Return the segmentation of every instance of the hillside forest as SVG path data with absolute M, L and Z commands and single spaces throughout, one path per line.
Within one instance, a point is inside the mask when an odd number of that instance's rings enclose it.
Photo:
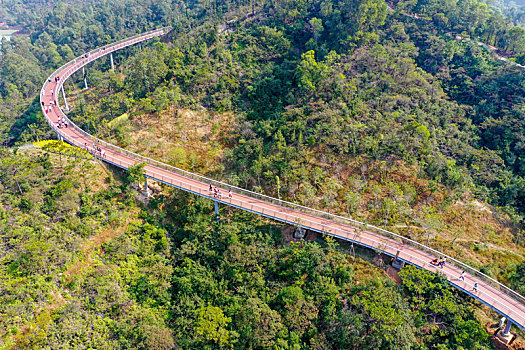
M 95 160 L 89 154 L 56 141 L 41 112 L 38 94 L 45 79 L 58 67 L 86 51 L 147 30 L 169 26 L 170 34 L 115 54 L 115 72 L 104 58 L 87 67 L 87 90 L 79 73 L 65 84 L 71 119 L 86 131 L 126 149 L 260 193 L 373 224 L 442 251 L 525 294 L 525 71 L 513 63 L 525 65 L 525 32 L 518 7 L 497 7 L 481 1 L 371 0 L 150 0 L 36 1 L 4 0 L 0 5 L 0 21 L 24 28 L 23 34 L 0 42 L 0 349 L 175 349 L 493 349 L 489 331 L 498 315 L 450 286 L 442 276 L 407 266 L 393 276 L 381 254 L 310 232 L 306 240 L 291 239 L 294 228 L 222 206 L 220 222 L 215 221 L 212 202 L 154 183 L 152 197 L 144 198 L 138 169 L 127 173 Z

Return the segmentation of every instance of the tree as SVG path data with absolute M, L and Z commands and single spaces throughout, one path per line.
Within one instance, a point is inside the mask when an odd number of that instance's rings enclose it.
M 197 310 L 196 311 L 197 317 L 195 321 L 194 328 L 195 338 L 203 344 L 209 343 L 213 343 L 223 347 L 234 342 L 236 337 L 236 333 L 226 329 L 232 320 L 230 317 L 226 317 L 220 308 L 212 306 L 208 306 Z
M 514 272 L 511 274 L 510 279 L 511 282 L 514 290 L 521 294 L 525 294 L 525 262 L 523 262 L 523 263 L 515 265 L 514 268 Z
M 456 297 L 454 296 L 446 278 L 437 273 L 432 273 L 425 270 L 421 270 L 413 266 L 407 266 L 399 273 L 403 280 L 403 285 L 412 299 L 412 303 L 415 307 L 428 311 L 428 316 L 432 317 L 435 323 L 439 318 L 449 323 L 454 322 L 456 315 L 460 309 L 458 305 Z
M 299 82 L 299 86 L 308 93 L 312 93 L 314 96 L 319 94 L 318 89 L 323 81 L 328 77 L 332 70 L 333 65 L 335 65 L 340 58 L 335 51 L 330 52 L 326 57 L 324 61 L 318 62 L 315 58 L 315 50 L 311 50 L 301 55 L 302 60 L 300 62 L 297 69 L 297 75 Z
M 239 343 L 244 348 L 272 348 L 278 341 L 279 335 L 285 328 L 282 323 L 282 319 L 279 313 L 271 308 L 259 298 L 249 298 L 241 308 L 240 312 L 234 317 L 234 322 L 239 332 Z
M 297 286 L 289 286 L 281 289 L 276 298 L 276 302 L 283 319 L 283 322 L 294 335 L 300 338 L 307 332 L 311 332 L 315 325 L 315 320 L 317 319 L 319 311 L 315 304 L 306 298 L 305 298 L 303 290 Z
M 144 170 L 147 164 L 148 163 L 142 162 L 144 163 L 138 163 L 131 166 L 129 166 L 127 173 L 126 180 L 128 184 L 134 183 L 138 184 L 144 180 L 145 170 Z
M 355 310 L 363 313 L 363 320 L 367 326 L 366 333 L 359 336 L 366 347 L 375 348 L 410 349 L 415 340 L 415 332 L 414 321 L 407 304 L 403 299 L 399 293 L 394 290 L 391 286 L 378 280 L 376 280 L 360 288 L 356 288 L 349 300 Z
M 525 53 L 525 29 L 519 26 L 514 26 L 516 27 L 512 27 L 506 31 L 505 36 L 506 45 L 505 48 L 516 53 Z
M 317 50 L 318 46 L 318 42 L 321 35 L 324 29 L 322 19 L 321 19 L 314 17 L 309 22 L 313 34 L 313 38 L 315 42 L 316 48 Z
M 140 97 L 143 97 L 147 94 L 153 92 L 159 83 L 163 82 L 168 72 L 168 67 L 164 61 L 164 53 L 163 44 L 158 44 L 160 45 L 153 49 L 145 49 L 131 60 L 128 68 L 129 72 L 126 78 L 125 82 L 129 87 L 133 91 Z

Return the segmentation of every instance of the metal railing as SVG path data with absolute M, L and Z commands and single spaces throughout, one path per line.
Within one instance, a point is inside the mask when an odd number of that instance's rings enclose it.
M 300 213 L 322 218 L 338 223 L 344 224 L 359 229 L 363 233 L 367 231 L 378 234 L 389 241 L 370 240 L 369 245 L 354 238 L 354 241 L 378 249 L 384 246 L 388 248 L 400 250 L 392 245 L 393 242 L 417 249 L 433 257 L 446 257 L 448 263 L 507 295 L 525 306 L 525 297 L 507 287 L 494 279 L 463 263 L 434 249 L 410 239 L 397 234 L 369 224 L 271 197 L 251 191 L 184 170 L 126 150 L 97 138 L 84 131 L 71 121 L 67 117 L 60 108 L 61 115 L 68 120 L 72 128 L 85 138 L 95 142 L 105 148 L 126 156 L 133 161 L 125 162 L 114 157 L 112 163 L 119 165 L 126 168 L 136 163 L 146 163 L 148 166 L 146 170 L 148 176 L 155 178 L 155 168 L 166 170 L 170 172 L 204 184 L 204 187 L 210 185 L 230 190 L 234 193 L 283 207 L 291 209 Z M 91 61 L 127 46 L 167 33 L 168 28 L 162 28 L 115 42 L 115 43 L 90 51 L 87 56 L 80 56 L 59 68 L 51 75 L 42 88 L 41 93 L 41 101 L 44 101 L 44 92 L 49 82 L 56 76 L 61 76 L 56 91 L 55 99 L 58 103 L 58 93 L 65 80 L 79 69 Z M 320 224 L 315 221 L 287 213 L 293 220 L 287 222 L 295 223 L 299 221 L 302 226 L 308 226 L 314 229 L 320 225 L 319 231 L 341 237 L 353 240 L 347 236 L 358 237 L 366 237 L 347 230 L 339 229 L 326 224 Z M 202 187 L 184 183 L 189 186 L 190 191 L 206 196 L 207 189 Z M 419 266 L 424 267 L 430 261 L 424 261 L 404 251 L 403 255 L 409 255 L 420 262 Z M 54 125 L 46 115 L 46 120 L 57 134 L 62 135 L 61 130 Z M 174 185 L 173 179 L 161 175 L 158 180 Z M 80 147 L 85 147 L 83 143 L 74 139 L 66 141 Z M 519 323 L 525 328 L 525 314 Z M 259 207 L 263 209 L 259 212 L 265 215 L 264 210 L 268 211 L 270 209 Z M 496 299 L 492 303 L 499 303 Z M 252 207 L 258 206 L 252 203 Z M 192 191 L 193 186 L 196 191 Z
M 281 221 L 301 226 L 339 238 L 352 241 L 379 251 L 394 255 L 400 249 L 399 245 L 405 243 L 386 237 L 382 241 L 366 235 L 366 231 L 361 232 L 337 227 L 306 218 L 300 214 L 304 212 L 293 211 L 285 212 L 262 206 L 256 203 L 247 203 L 245 199 L 236 197 L 220 199 L 212 195 L 207 188 L 208 183 L 197 180 L 198 184 L 182 180 L 178 180 L 170 176 L 163 175 L 155 170 L 161 169 L 168 170 L 155 166 L 148 166 L 145 173 L 149 177 L 167 184 L 211 199 L 229 205 L 263 215 Z M 474 297 L 478 298 L 490 306 L 504 314 L 521 328 L 525 325 L 525 315 L 506 305 L 486 292 L 484 286 L 480 285 L 476 293 L 469 293 Z M 127 161 L 109 154 L 104 157 L 99 156 L 94 152 L 95 156 L 105 161 L 126 169 L 139 162 L 135 158 L 131 158 Z M 424 259 L 405 250 L 400 256 L 404 260 L 421 267 L 426 267 L 431 265 L 428 259 Z M 448 280 L 458 279 L 459 270 L 443 269 L 439 271 L 446 276 Z M 474 286 L 473 275 L 461 284 L 456 282 L 457 287 L 466 291 Z M 106 143 L 101 144 L 106 148 Z M 220 185 L 220 181 L 215 184 Z
M 92 61 L 124 47 L 133 45 L 139 42 L 147 40 L 151 38 L 169 33 L 170 27 L 166 27 L 139 34 L 138 34 L 128 38 L 122 39 L 111 44 L 100 47 L 90 51 L 87 54 L 88 58 L 85 57 L 86 53 L 71 60 L 60 67 L 52 73 L 42 87 L 40 94 L 41 101 L 43 101 L 43 92 L 54 78 L 66 70 L 66 68 L 74 66 L 80 62 L 80 66 L 69 74 L 68 77 L 77 70 L 88 63 Z M 67 78 L 61 76 L 60 85 L 61 86 Z M 125 44 L 127 45 L 120 45 Z

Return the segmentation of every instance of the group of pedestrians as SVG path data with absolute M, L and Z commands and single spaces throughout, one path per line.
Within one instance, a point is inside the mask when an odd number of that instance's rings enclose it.
M 100 146 L 95 143 L 94 142 L 92 148 L 89 147 L 87 143 L 85 143 L 84 146 L 84 148 L 87 152 L 92 153 L 95 155 L 97 155 L 103 158 L 105 158 L 106 153 L 105 149 L 101 148 Z
M 44 108 L 45 113 L 46 115 L 52 111 L 52 105 L 46 106 L 44 102 L 42 101 L 41 103 Z
M 60 79 L 60 77 L 59 76 L 55 76 L 54 80 L 56 84 Z M 49 76 L 48 80 L 49 84 L 51 82 L 51 78 Z
M 439 257 L 441 258 L 432 260 L 432 264 L 441 268 L 442 268 L 445 266 L 446 262 L 446 257 Z M 465 279 L 466 271 L 463 270 L 460 275 L 459 274 L 458 280 L 465 282 Z M 477 293 L 478 291 L 478 282 L 475 282 L 473 286 L 473 287 L 472 291 Z
M 48 106 L 45 105 L 44 101 L 41 102 L 42 107 L 44 107 L 44 110 L 46 114 L 50 113 L 52 111 L 53 105 L 54 107 L 56 105 L 55 100 L 55 92 L 52 88 L 50 91 L 51 97 L 51 99 Z M 55 83 L 57 83 L 60 79 L 60 77 L 59 76 L 55 76 L 54 79 Z M 51 80 L 49 77 L 48 82 L 51 82 Z
M 209 189 L 210 196 L 212 196 L 219 199 L 222 199 L 222 193 L 220 189 L 216 187 L 215 187 L 210 184 Z M 233 195 L 232 194 L 231 188 L 228 192 L 228 199 L 232 199 Z
M 44 108 L 45 113 L 47 114 L 51 112 L 53 107 L 54 105 L 55 107 L 55 103 L 53 99 L 49 101 L 49 105 L 47 107 L 43 101 L 41 103 Z
M 68 126 L 68 122 L 66 118 L 64 117 L 58 116 L 58 120 L 57 125 L 58 128 L 62 128 L 63 125 L 66 129 Z
M 89 53 L 86 53 L 82 58 L 81 62 L 82 64 L 87 63 L 88 63 L 89 55 Z
M 446 257 L 440 257 L 439 259 L 435 259 L 430 262 L 434 265 L 439 267 L 443 269 L 446 263 Z

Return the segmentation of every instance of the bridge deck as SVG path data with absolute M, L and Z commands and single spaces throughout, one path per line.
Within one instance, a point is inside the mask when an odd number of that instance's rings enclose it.
M 222 199 L 215 198 L 209 191 L 210 182 L 194 179 L 197 175 L 189 173 L 186 177 L 180 171 L 172 171 L 161 163 L 149 162 L 145 168 L 145 176 L 198 195 L 206 197 L 237 208 L 255 213 L 286 223 L 297 225 L 371 248 L 399 258 L 409 263 L 431 271 L 438 271 L 444 275 L 452 285 L 484 303 L 506 317 L 519 327 L 525 331 L 525 303 L 523 297 L 469 267 L 464 282 L 457 279 L 466 265 L 455 263 L 448 263 L 442 270 L 429 263 L 440 254 L 432 254 L 430 248 L 421 250 L 422 245 L 406 244 L 410 240 L 394 239 L 371 231 L 360 225 L 352 225 L 328 219 L 322 215 L 316 215 L 314 210 L 298 210 L 274 203 L 278 200 L 267 197 L 250 195 L 247 191 L 241 192 L 234 188 L 233 199 L 226 198 L 230 187 L 223 184 L 221 190 L 224 195 Z M 45 84 L 41 93 L 41 100 L 47 107 L 51 101 L 58 102 L 59 91 L 66 79 L 88 63 L 109 53 L 151 38 L 165 34 L 164 30 L 158 30 L 121 41 L 103 48 L 91 51 L 87 57 L 78 58 L 56 71 Z M 57 128 L 58 116 L 64 116 L 57 103 L 46 116 L 47 121 L 60 137 L 73 145 L 91 150 L 95 139 L 78 128 L 70 122 L 70 128 Z M 105 152 L 104 158 L 98 156 L 104 161 L 126 169 L 135 164 L 142 162 L 139 156 L 96 139 L 96 141 Z M 478 291 L 473 291 L 473 285 L 478 282 Z M 60 76 L 58 83 L 53 77 Z

